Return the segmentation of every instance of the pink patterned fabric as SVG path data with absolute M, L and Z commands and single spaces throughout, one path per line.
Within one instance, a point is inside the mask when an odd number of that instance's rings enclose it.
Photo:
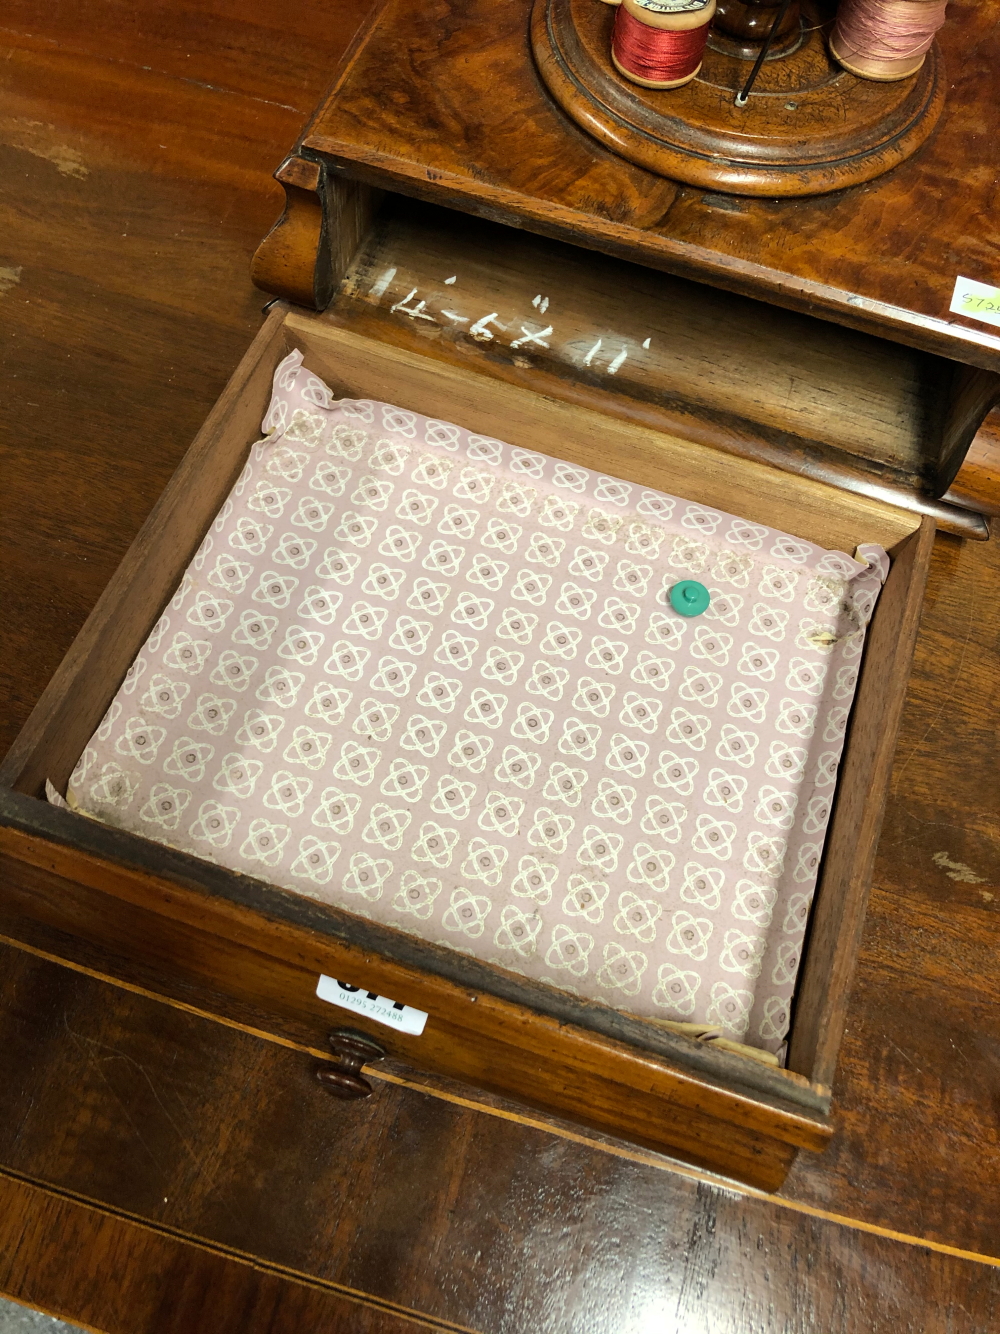
M 879 547 L 862 547 L 856 560 L 762 526 L 381 403 L 334 399 L 294 352 L 277 367 L 266 432 L 70 778 L 69 800 L 81 810 L 159 841 L 639 1015 L 720 1024 L 729 1036 L 775 1051 L 783 1040 L 867 624 L 889 562 Z M 687 577 L 705 582 L 712 600 L 704 615 L 686 620 L 670 609 L 669 587 Z

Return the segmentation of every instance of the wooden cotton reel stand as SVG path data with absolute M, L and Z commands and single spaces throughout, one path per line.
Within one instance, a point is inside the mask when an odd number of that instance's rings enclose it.
M 612 66 L 609 43 L 616 9 L 593 0 L 535 0 L 532 23 L 532 48 L 541 77 L 563 110 L 590 134 L 619 155 L 655 173 L 710 190 L 775 198 L 823 194 L 871 180 L 905 160 L 924 142 L 936 123 L 944 104 L 943 72 L 937 45 L 932 46 L 921 69 L 911 78 L 889 84 L 863 80 L 841 68 L 828 54 L 826 38 L 835 8 L 826 0 L 797 0 L 789 9 L 745 107 L 734 104 L 779 9 L 771 0 L 720 0 L 700 73 L 692 82 L 667 92 L 647 89 L 628 82 Z

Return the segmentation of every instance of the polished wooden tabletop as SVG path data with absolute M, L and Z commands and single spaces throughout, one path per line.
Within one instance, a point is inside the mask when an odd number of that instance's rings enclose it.
M 1000 1327 L 1000 793 L 996 717 L 1000 686 L 1000 557 L 996 543 L 938 539 L 835 1095 L 837 1133 L 827 1154 L 799 1161 L 779 1198 L 739 1191 L 615 1142 L 597 1140 L 500 1103 L 476 1110 L 454 1085 L 416 1091 L 402 1067 L 387 1068 L 370 1102 L 344 1105 L 325 1097 L 302 1054 L 5 945 L 0 952 L 0 1292 L 111 1334 L 313 1330 L 670 1331 L 698 1334 L 989 1331 Z M 294 141 L 364 12 L 364 0 L 291 5 L 273 0 L 79 0 L 74 4 L 10 0 L 0 20 L 0 311 L 3 317 L 1 750 L 9 744 L 259 325 L 262 299 L 247 279 L 248 258 L 282 203 L 269 173 Z

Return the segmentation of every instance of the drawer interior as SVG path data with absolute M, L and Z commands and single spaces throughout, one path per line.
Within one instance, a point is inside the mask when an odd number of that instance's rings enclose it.
M 754 1087 L 765 1101 L 788 1097 L 817 1111 L 826 1106 L 867 894 L 867 886 L 933 537 L 933 524 L 909 512 L 735 455 L 720 458 L 717 450 L 563 397 L 508 383 L 483 360 L 460 365 L 370 337 L 346 325 L 341 313 L 312 316 L 277 305 L 264 326 L 0 769 L 0 784 L 32 799 L 43 799 L 46 778 L 61 788 L 242 467 L 268 401 L 273 369 L 292 347 L 302 349 L 307 364 L 339 394 L 390 401 L 521 445 L 734 512 L 848 553 L 861 541 L 876 541 L 891 551 L 894 563 L 872 623 L 842 769 L 842 791 L 831 823 L 825 860 L 800 984 L 787 1071 L 744 1068 L 753 1063 L 718 1052 L 714 1078 Z M 590 1005 L 460 956 L 444 961 L 442 949 L 354 920 L 363 951 L 404 958 L 430 976 L 446 976 L 595 1034 L 706 1068 L 697 1044 Z M 117 830 L 87 830 L 101 848 L 121 839 L 124 860 L 134 859 L 136 839 Z M 184 872 L 214 891 L 241 878 L 208 866 Z M 263 889 L 271 915 L 295 915 L 288 894 Z M 323 907 L 332 935 L 349 936 L 351 915 Z M 48 813 L 71 842 L 76 817 L 54 810 Z M 165 860 L 164 848 L 154 847 L 150 864 Z M 324 916 L 311 904 L 312 924 Z M 179 853 L 166 861 L 193 862 Z

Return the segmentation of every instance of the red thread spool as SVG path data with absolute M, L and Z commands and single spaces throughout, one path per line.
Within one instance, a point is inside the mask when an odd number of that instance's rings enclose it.
M 612 60 L 617 70 L 632 82 L 652 89 L 667 89 L 682 86 L 694 78 L 700 70 L 710 23 L 716 8 L 716 0 L 622 0 L 615 17 L 611 50 Z

